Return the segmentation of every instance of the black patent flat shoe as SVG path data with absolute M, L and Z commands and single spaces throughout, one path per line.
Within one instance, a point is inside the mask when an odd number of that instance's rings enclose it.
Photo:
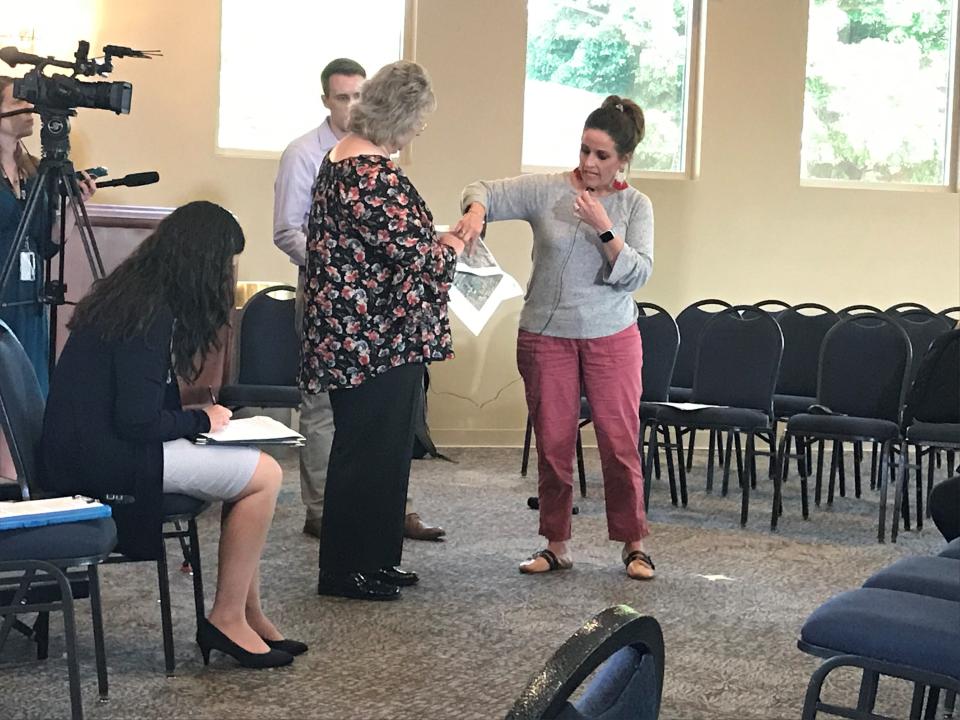
M 239 662 L 242 667 L 256 669 L 264 669 L 285 666 L 293 663 L 293 656 L 281 650 L 271 648 L 267 653 L 253 653 L 242 648 L 205 618 L 198 626 L 196 640 L 202 653 L 204 664 L 208 666 L 211 651 L 216 650 L 232 657 Z
M 401 567 L 391 567 L 387 566 L 377 571 L 375 578 L 382 582 L 402 587 L 406 587 L 414 585 L 419 582 L 419 577 L 415 572 L 403 570 Z
M 302 642 L 290 639 L 270 640 L 262 638 L 267 645 L 272 649 L 282 651 L 292 656 L 297 656 L 303 654 L 309 649 L 307 644 Z
M 400 595 L 399 586 L 383 582 L 371 576 L 367 576 L 358 572 L 341 575 L 330 575 L 321 572 L 318 583 L 318 594 L 364 600 L 379 601 L 397 600 Z

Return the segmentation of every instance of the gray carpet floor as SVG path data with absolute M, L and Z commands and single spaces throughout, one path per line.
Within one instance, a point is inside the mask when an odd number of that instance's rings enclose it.
M 85 712 L 93 720 L 120 718 L 502 718 L 534 672 L 583 623 L 606 606 L 625 603 L 660 620 L 665 635 L 667 662 L 662 718 L 736 720 L 798 718 L 808 677 L 818 662 L 795 648 L 799 629 L 808 614 L 831 595 L 859 585 L 870 573 L 903 555 L 934 552 L 943 543 L 933 526 L 903 535 L 898 545 L 875 543 L 876 493 L 837 499 L 831 507 L 814 508 L 809 522 L 800 518 L 797 480 L 788 483 L 780 532 L 769 532 L 771 488 L 765 477 L 753 495 L 749 527 L 739 529 L 739 490 L 726 497 L 705 494 L 702 456 L 691 474 L 689 507 L 671 507 L 665 480 L 653 483 L 649 550 L 657 564 L 658 578 L 645 584 L 625 578 L 617 544 L 607 541 L 597 452 L 587 449 L 588 497 L 577 500 L 581 512 L 573 520 L 574 569 L 531 578 L 517 573 L 517 563 L 540 547 L 536 513 L 525 507 L 536 481 L 519 477 L 520 451 L 515 449 L 448 449 L 456 464 L 435 460 L 415 461 L 411 485 L 416 508 L 428 522 L 444 524 L 449 534 L 446 543 L 406 542 L 403 565 L 420 573 L 423 580 L 395 603 L 368 603 L 316 596 L 317 542 L 300 533 L 303 519 L 295 455 L 282 456 L 286 480 L 263 560 L 263 596 L 267 611 L 288 636 L 310 642 L 311 650 L 287 669 L 246 671 L 218 653 L 206 668 L 196 646 L 190 577 L 173 569 L 172 576 L 177 675 L 164 677 L 155 567 L 147 562 L 107 567 L 102 572 L 110 682 L 110 702 L 98 704 L 87 602 L 78 605 Z M 14 634 L 0 657 L 0 719 L 69 717 L 61 620 L 51 619 L 51 659 L 36 663 L 30 642 Z M 204 515 L 201 530 L 208 608 L 214 592 L 218 512 Z M 904 718 L 910 705 L 907 685 L 888 680 L 881 684 L 879 710 Z M 828 687 L 828 697 L 854 697 L 857 680 L 846 674 Z

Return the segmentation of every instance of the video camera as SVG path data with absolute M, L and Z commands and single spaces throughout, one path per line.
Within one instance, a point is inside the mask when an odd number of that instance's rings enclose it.
M 120 57 L 150 58 L 160 53 L 156 51 L 140 51 L 120 46 L 108 45 L 103 47 L 104 59 L 88 59 L 89 45 L 88 41 L 79 41 L 74 62 L 58 60 L 52 57 L 43 57 L 21 52 L 14 47 L 0 48 L 0 59 L 12 67 L 22 63 L 36 66 L 21 78 L 14 81 L 13 92 L 14 97 L 30 102 L 41 111 L 47 110 L 72 115 L 74 109 L 79 107 L 110 110 L 118 114 L 129 114 L 132 92 L 132 84 L 128 82 L 87 82 L 77 79 L 77 75 L 105 75 L 113 70 L 112 59 Z M 47 65 L 73 70 L 73 76 L 58 74 L 47 76 L 43 72 Z

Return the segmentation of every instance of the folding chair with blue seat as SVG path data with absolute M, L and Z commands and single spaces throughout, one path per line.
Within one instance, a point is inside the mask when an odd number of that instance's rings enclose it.
M 63 611 L 72 718 L 79 719 L 83 717 L 74 613 L 74 598 L 90 597 L 99 693 L 101 699 L 107 699 L 108 689 L 99 583 L 98 566 L 112 551 L 116 543 L 116 528 L 112 518 L 107 517 L 74 522 L 0 530 L 0 627 L 0 650 L 17 622 L 17 614 L 36 613 L 45 618 L 50 611 Z M 43 400 L 38 381 L 25 352 L 7 325 L 0 321 L 0 426 L 8 445 L 17 474 L 23 499 L 30 499 L 26 479 L 35 474 L 38 458 L 35 451 L 43 415 L 31 412 L 38 404 L 42 409 Z M 47 654 L 38 644 L 38 656 Z
M 880 495 L 879 503 L 878 542 L 884 542 L 888 485 L 886 464 L 893 473 L 894 447 L 900 440 L 900 410 L 903 404 L 912 354 L 910 340 L 901 326 L 888 315 L 868 313 L 848 316 L 832 327 L 824 339 L 819 362 L 817 404 L 808 412 L 791 416 L 781 441 L 780 460 L 774 482 L 774 493 L 770 529 L 776 530 L 782 507 L 782 486 L 785 463 L 785 449 L 792 438 L 801 440 L 801 456 L 814 441 L 825 440 L 880 443 L 881 448 L 879 467 Z M 803 519 L 809 519 L 807 488 L 809 468 L 805 467 L 801 475 L 801 496 Z M 828 504 L 833 501 L 833 486 L 831 482 L 828 495 Z M 818 481 L 814 499 L 819 504 L 820 486 Z
M 960 603 L 936 597 L 873 587 L 845 592 L 832 598 L 815 610 L 803 625 L 798 646 L 803 652 L 827 659 L 811 676 L 805 698 L 802 719 L 812 720 L 821 713 L 859 720 L 888 720 L 873 712 L 881 675 L 899 678 L 915 684 L 909 718 L 919 720 L 926 703 L 928 719 L 934 717 L 941 689 L 954 694 L 960 690 Z M 821 696 L 824 680 L 838 667 L 858 668 L 863 673 L 856 707 L 850 707 L 824 702 Z
M 655 720 L 659 715 L 663 687 L 665 654 L 662 630 L 654 617 L 641 615 L 625 604 L 606 609 L 589 621 L 558 649 L 538 674 L 530 681 L 506 716 L 506 720 Z M 571 703 L 569 699 L 584 681 L 598 668 L 597 673 L 578 700 Z
M 738 468 L 741 479 L 741 527 L 747 523 L 750 487 L 756 483 L 755 440 L 758 433 L 771 431 L 773 419 L 773 395 L 783 348 L 783 337 L 777 322 L 765 311 L 746 305 L 732 307 L 718 312 L 705 324 L 700 336 L 691 402 L 714 406 L 690 411 L 662 404 L 654 422 L 663 426 L 710 430 L 711 436 L 707 469 L 707 491 L 712 490 L 713 474 L 713 433 L 725 431 L 732 437 L 727 444 L 722 492 L 726 495 L 729 477 L 731 448 L 735 439 L 738 447 L 737 458 L 740 462 L 740 433 L 747 434 L 746 451 L 747 479 Z M 687 505 L 686 472 L 682 464 L 679 472 L 682 505 Z M 655 433 L 651 442 L 656 443 Z

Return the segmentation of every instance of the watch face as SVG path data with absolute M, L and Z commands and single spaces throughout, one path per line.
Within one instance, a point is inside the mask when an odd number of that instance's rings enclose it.
M 612 230 L 609 230 L 599 234 L 599 239 L 600 237 L 601 242 L 605 243 L 609 242 L 614 239 L 615 235 Z

